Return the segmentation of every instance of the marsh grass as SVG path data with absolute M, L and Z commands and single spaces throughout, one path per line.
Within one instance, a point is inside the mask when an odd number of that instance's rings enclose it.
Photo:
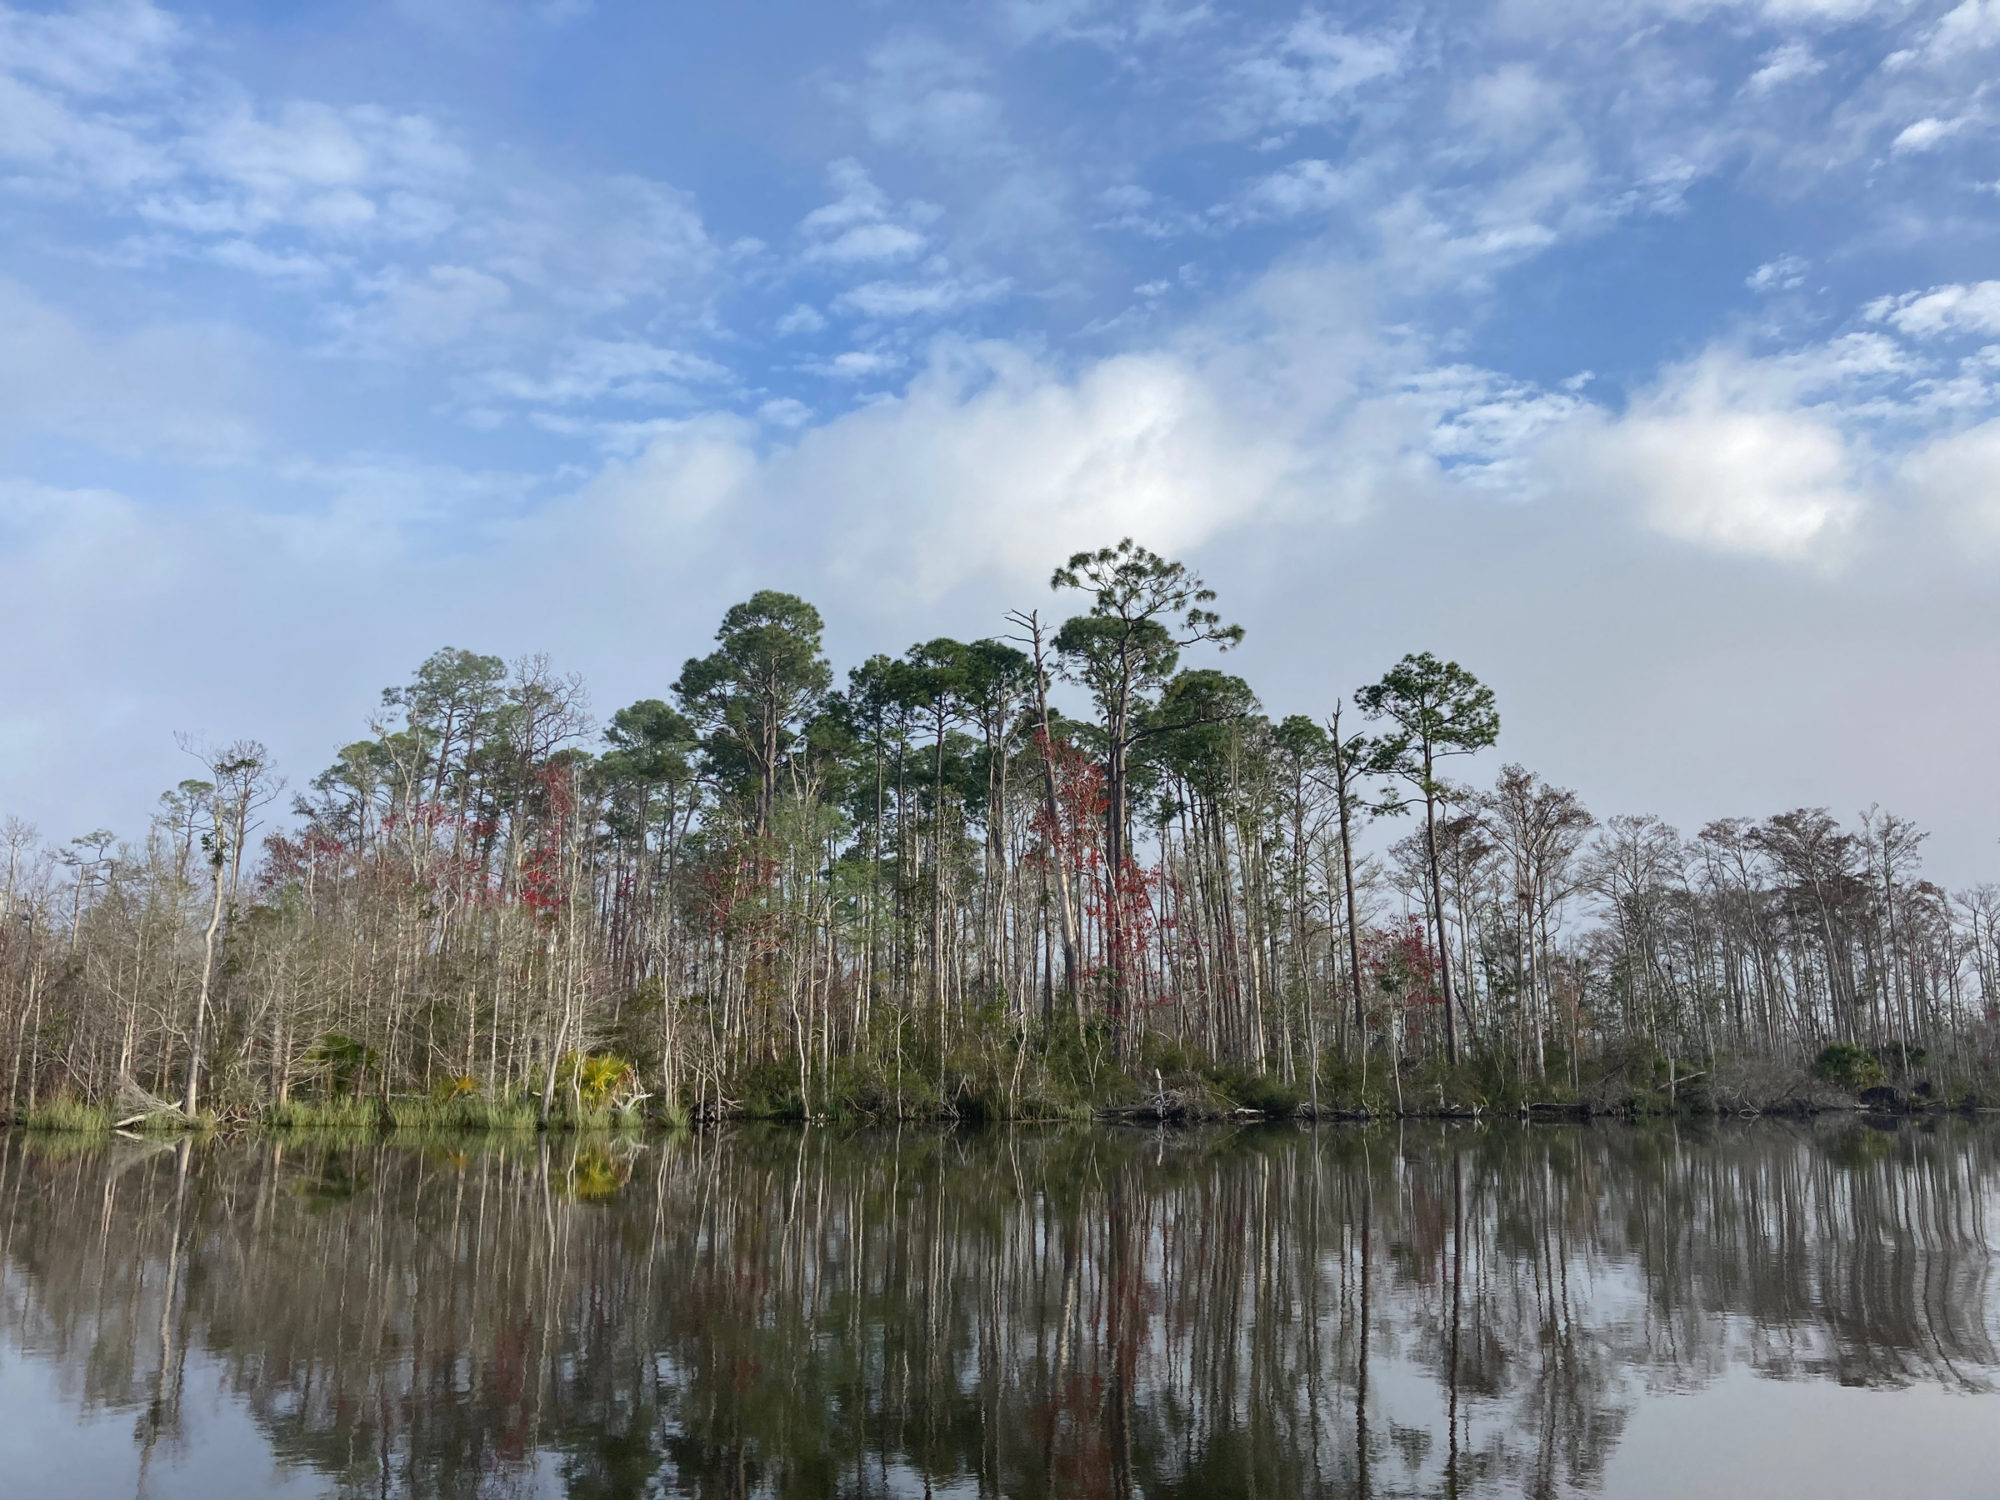
M 476 1095 L 460 1095 L 447 1098 L 422 1096 L 391 1100 L 388 1106 L 389 1123 L 400 1130 L 443 1131 L 502 1131 L 533 1130 L 537 1124 L 535 1105 L 523 1099 L 510 1096 L 494 1099 Z
M 109 1131 L 112 1124 L 109 1110 L 101 1106 L 87 1104 L 65 1093 L 40 1104 L 30 1111 L 23 1122 L 29 1130 L 48 1132 L 95 1133 Z
M 459 1091 L 442 1091 L 438 1094 L 382 1099 L 293 1100 L 268 1112 L 261 1123 L 270 1128 L 293 1130 L 389 1130 L 442 1133 L 535 1131 L 539 1124 L 535 1100 L 513 1092 L 496 1098 Z M 580 1111 L 559 1108 L 546 1123 L 551 1131 L 603 1131 L 636 1129 L 646 1123 L 637 1109 L 585 1108 Z
M 337 1098 L 329 1100 L 291 1100 L 273 1107 L 262 1122 L 273 1128 L 314 1130 L 335 1129 L 379 1129 L 385 1123 L 381 1103 L 374 1099 Z

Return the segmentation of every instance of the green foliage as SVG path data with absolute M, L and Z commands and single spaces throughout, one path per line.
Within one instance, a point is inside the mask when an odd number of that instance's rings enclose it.
M 570 1091 L 587 1111 L 598 1111 L 613 1107 L 620 1097 L 636 1087 L 636 1074 L 631 1061 L 611 1051 L 583 1054 L 570 1053 L 563 1061 L 561 1072 L 564 1087 Z
M 935 1086 L 936 1070 L 918 1067 L 915 1060 L 906 1057 L 900 1081 L 892 1058 L 873 1050 L 837 1059 L 829 1079 L 825 1111 L 837 1119 L 891 1120 L 911 1118 L 937 1118 L 943 1111 Z
M 1452 1114 L 1487 1110 L 1492 1103 L 1482 1086 L 1481 1072 L 1477 1061 L 1469 1058 L 1454 1066 L 1442 1056 L 1431 1056 L 1405 1069 L 1403 1083 L 1406 1107 L 1418 1111 L 1437 1110 Z
M 1459 1088 L 1447 1091 L 1462 1098 L 1476 1099 L 1483 1109 L 1509 1111 L 1516 1109 L 1525 1100 L 1526 1094 L 1516 1058 L 1511 1051 L 1483 1045 L 1468 1054 L 1460 1071 Z
M 1843 1088 L 1858 1089 L 1870 1087 L 1882 1082 L 1885 1075 L 1881 1064 L 1862 1048 L 1848 1043 L 1832 1043 L 1822 1049 L 1813 1062 L 1811 1072 L 1814 1077 Z
M 24 1122 L 28 1129 L 37 1131 L 90 1133 L 108 1131 L 112 1123 L 109 1111 L 104 1107 L 87 1104 L 66 1092 L 39 1104 L 29 1112 Z
M 1296 1113 L 1305 1101 L 1304 1091 L 1276 1076 L 1230 1067 L 1216 1067 L 1208 1071 L 1208 1077 L 1218 1091 L 1237 1108 L 1251 1110 L 1275 1118 L 1284 1118 Z
M 1875 1051 L 1873 1055 L 1885 1070 L 1892 1075 L 1903 1076 L 1924 1066 L 1929 1056 L 1927 1048 L 1891 1041 Z
M 217 1128 L 218 1120 L 213 1111 L 202 1109 L 191 1119 L 177 1110 L 162 1111 L 150 1114 L 136 1125 L 136 1132 L 147 1135 L 174 1135 L 186 1132 L 210 1132 Z
M 739 1113 L 752 1119 L 804 1119 L 806 1112 L 796 1063 L 787 1061 L 767 1061 L 745 1068 L 734 1080 L 730 1090 Z
M 1140 1053 L 1140 1071 L 1142 1077 L 1157 1074 L 1162 1078 L 1177 1077 L 1190 1071 L 1192 1066 L 1188 1053 L 1181 1043 L 1166 1035 L 1148 1032 L 1141 1040 Z
M 821 653 L 822 619 L 809 603 L 792 595 L 766 589 L 728 610 L 716 635 L 718 648 L 708 656 L 687 660 L 674 690 L 690 722 L 703 733 L 702 747 L 712 769 L 725 780 L 749 783 L 755 790 L 756 821 L 760 831 L 767 824 L 774 802 L 779 769 L 791 752 L 801 724 L 810 717 L 832 683 L 831 669 Z
M 304 1063 L 319 1074 L 327 1093 L 334 1095 L 357 1094 L 367 1073 L 379 1067 L 379 1054 L 361 1041 L 342 1033 L 329 1031 L 318 1037 L 304 1055 Z
M 1379 681 L 1356 692 L 1356 702 L 1371 719 L 1387 719 L 1394 727 L 1378 748 L 1376 770 L 1404 778 L 1423 795 L 1434 796 L 1442 789 L 1433 772 L 1434 761 L 1440 757 L 1472 753 L 1495 744 L 1501 724 L 1492 690 L 1456 662 L 1440 661 L 1427 651 L 1406 656 Z

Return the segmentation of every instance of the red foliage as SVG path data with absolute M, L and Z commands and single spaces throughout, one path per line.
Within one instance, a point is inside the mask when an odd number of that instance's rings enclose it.
M 1044 846 L 1033 859 L 1055 858 L 1086 890 L 1098 884 L 1104 862 L 1101 834 L 1108 800 L 1103 771 L 1080 747 L 1065 741 L 1053 741 L 1039 729 L 1035 734 L 1036 749 L 1054 766 L 1056 786 L 1054 817 L 1045 798 L 1036 811 L 1030 824 Z
M 776 951 L 782 936 L 780 916 L 759 898 L 776 883 L 780 867 L 779 860 L 759 852 L 754 844 L 747 842 L 721 849 L 695 869 L 694 876 L 699 895 L 699 907 L 710 937 L 735 936 L 752 956 L 764 956 Z
M 552 918 L 569 900 L 563 876 L 564 850 L 574 805 L 568 774 L 563 766 L 543 766 L 536 774 L 536 786 L 542 806 L 534 840 L 523 859 L 522 903 L 539 917 Z
M 1425 922 L 1414 914 L 1388 929 L 1370 929 L 1361 936 L 1362 964 L 1366 986 L 1386 1012 L 1384 1019 L 1392 1023 L 1399 1019 L 1413 1035 L 1406 1036 L 1406 1043 L 1415 1043 L 1431 1007 L 1442 1005 L 1439 962 Z
M 1135 862 L 1128 862 L 1115 878 L 1105 873 L 1092 888 L 1086 909 L 1100 920 L 1110 949 L 1106 956 L 1113 975 L 1120 976 L 1132 993 L 1113 1002 L 1121 1005 L 1125 999 L 1135 1004 L 1148 1004 L 1147 954 L 1160 924 L 1154 894 L 1163 888 L 1164 878 L 1160 870 L 1147 870 Z M 1152 997 L 1152 1003 L 1165 1003 L 1165 995 Z

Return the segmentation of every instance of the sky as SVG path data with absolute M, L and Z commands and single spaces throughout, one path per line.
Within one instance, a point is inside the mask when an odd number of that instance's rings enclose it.
M 739 0 L 730 6 L 578 0 L 394 0 L 189 6 L 0 4 L 0 806 L 60 840 L 102 825 L 137 834 L 158 792 L 195 770 L 175 736 L 262 738 L 302 786 L 434 648 L 541 653 L 587 680 L 598 713 L 666 692 L 731 602 L 773 586 L 818 604 L 836 667 L 931 636 L 1000 633 L 1008 608 L 1072 609 L 1047 583 L 1067 553 L 1130 536 L 1201 571 L 1248 637 L 1231 659 L 1273 714 L 1323 714 L 1409 650 L 1458 659 L 1497 690 L 1505 758 L 1577 789 L 1597 814 L 1657 812 L 1681 824 L 1823 804 L 1846 820 L 1877 802 L 1931 828 L 1930 873 L 1951 886 L 2000 875 L 2000 0 L 1456 0 L 1327 6 L 1194 0 Z

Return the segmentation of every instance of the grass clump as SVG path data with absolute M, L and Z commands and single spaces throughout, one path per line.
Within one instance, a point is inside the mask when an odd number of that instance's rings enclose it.
M 428 1096 L 391 1100 L 388 1105 L 389 1120 L 398 1129 L 435 1130 L 532 1130 L 536 1124 L 536 1108 L 532 1102 L 510 1094 L 495 1098 L 477 1093 L 439 1090 Z
M 49 1132 L 94 1133 L 108 1131 L 113 1123 L 107 1108 L 88 1104 L 70 1095 L 63 1094 L 37 1105 L 26 1116 L 24 1123 L 28 1129 Z
M 378 1100 L 344 1097 L 322 1100 L 289 1100 L 272 1108 L 264 1121 L 268 1126 L 287 1129 L 378 1129 L 383 1123 L 382 1108 Z
M 643 1128 L 645 1121 L 640 1109 L 627 1106 L 595 1108 L 586 1106 L 580 1110 L 570 1107 L 560 1107 L 552 1112 L 546 1124 L 549 1130 L 564 1130 L 580 1132 L 632 1132 Z M 529 1126 L 535 1125 L 534 1110 L 530 1107 L 527 1111 Z

